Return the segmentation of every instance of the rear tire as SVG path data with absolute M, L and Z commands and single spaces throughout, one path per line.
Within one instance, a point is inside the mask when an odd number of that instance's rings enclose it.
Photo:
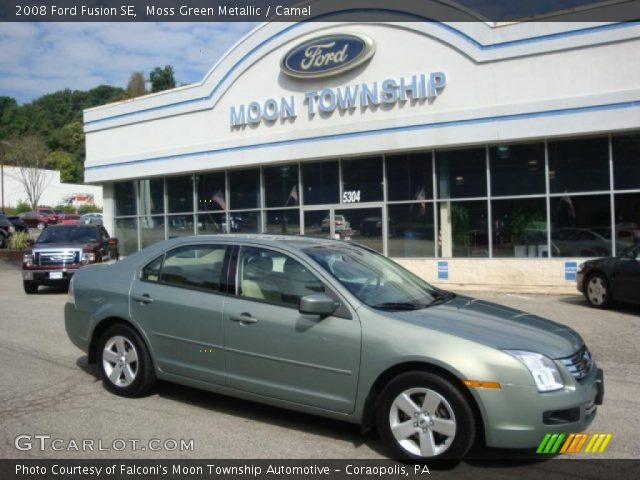
M 612 298 L 612 294 L 609 283 L 606 278 L 602 273 L 597 272 L 592 274 L 586 279 L 584 287 L 584 294 L 590 306 L 601 309 L 605 309 L 611 307 L 613 303 Z
M 155 384 L 156 379 L 152 361 L 145 343 L 137 332 L 130 326 L 123 324 L 117 324 L 108 328 L 101 336 L 97 346 L 97 358 L 104 386 L 111 392 L 124 397 L 138 397 L 147 394 Z
M 23 287 L 26 294 L 37 294 L 39 285 L 35 282 L 29 281 L 23 281 Z
M 400 374 L 385 387 L 378 400 L 376 410 L 376 422 L 380 435 L 387 446 L 393 458 L 416 461 L 457 460 L 464 458 L 475 441 L 476 435 L 476 425 L 473 411 L 461 391 L 449 381 L 433 373 L 416 371 Z

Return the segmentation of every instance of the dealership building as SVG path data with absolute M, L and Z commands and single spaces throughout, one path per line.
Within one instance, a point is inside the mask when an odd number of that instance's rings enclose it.
M 619 253 L 640 240 L 640 23 L 533 22 L 504 24 L 401 21 L 365 23 L 267 23 L 255 29 L 224 55 L 200 83 L 85 111 L 86 153 L 85 180 L 103 186 L 105 220 L 108 230 L 120 239 L 121 253 L 127 255 L 159 240 L 176 236 L 240 232 L 334 237 L 363 243 L 393 258 L 433 283 L 456 289 L 496 288 L 518 291 L 575 292 L 575 269 L 582 259 Z

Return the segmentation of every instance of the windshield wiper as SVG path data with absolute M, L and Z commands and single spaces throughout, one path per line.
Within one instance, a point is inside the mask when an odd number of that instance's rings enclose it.
M 386 302 L 384 303 L 376 304 L 371 307 L 378 309 L 401 310 L 415 310 L 424 308 L 428 305 L 423 305 L 414 303 L 406 302 Z

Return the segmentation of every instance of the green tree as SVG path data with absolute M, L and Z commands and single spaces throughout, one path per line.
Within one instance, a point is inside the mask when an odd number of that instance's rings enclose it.
M 168 65 L 163 68 L 159 67 L 154 68 L 150 74 L 151 90 L 153 92 L 157 92 L 169 89 L 175 88 L 176 84 L 173 67 Z
M 133 73 L 130 78 L 126 90 L 128 98 L 132 98 L 140 96 L 147 94 L 146 83 L 143 73 L 138 71 Z
M 78 163 L 74 159 L 72 155 L 64 151 L 58 151 L 50 152 L 46 163 L 56 170 L 60 171 L 61 181 L 67 183 L 78 183 L 78 178 L 82 178 L 82 173 Z

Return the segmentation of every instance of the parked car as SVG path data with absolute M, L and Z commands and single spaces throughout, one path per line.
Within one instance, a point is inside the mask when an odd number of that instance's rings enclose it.
M 349 221 L 347 221 L 344 215 L 334 215 L 334 228 L 336 233 L 343 232 L 347 232 L 351 230 L 351 226 Z M 323 232 L 330 232 L 330 220 L 327 216 L 327 218 L 323 219 L 321 224 L 321 228 Z
M 612 306 L 614 302 L 640 303 L 640 244 L 628 249 L 616 257 L 607 257 L 590 260 L 580 264 L 576 278 L 578 291 L 582 292 L 590 305 L 597 308 L 606 308 Z
M 44 217 L 49 225 L 57 224 L 59 215 L 56 210 L 50 208 L 38 207 L 35 211 Z
M 73 278 L 65 310 L 65 326 L 69 337 L 99 368 L 106 389 L 128 398 L 143 395 L 160 379 L 355 423 L 366 429 L 376 425 L 392 456 L 417 460 L 464 457 L 477 438 L 494 447 L 515 448 L 536 447 L 546 433 L 585 431 L 604 398 L 603 376 L 579 334 L 566 326 L 521 311 L 437 289 L 384 256 L 356 244 L 322 238 L 224 234 L 215 236 L 183 237 L 159 242 L 115 264 L 80 269 Z
M 5 248 L 6 245 L 9 238 L 15 231 L 14 225 L 10 222 L 6 216 L 0 214 L 0 248 Z
M 59 218 L 60 223 L 65 224 L 75 224 L 80 223 L 80 218 L 82 217 L 78 214 L 62 214 Z
M 82 215 L 79 220 L 79 223 L 88 224 L 92 224 L 99 225 L 103 224 L 103 215 L 100 213 L 89 213 Z
M 104 227 L 100 225 L 84 225 L 80 224 L 68 225 L 61 224 L 50 227 L 43 231 L 35 242 L 31 242 L 31 246 L 25 253 L 23 257 L 22 271 L 24 291 L 28 294 L 37 293 L 39 285 L 67 285 L 72 277 L 81 266 L 119 259 L 117 239 L 110 237 Z
M 19 218 L 30 228 L 37 228 L 41 230 L 45 229 L 49 224 L 48 218 L 35 211 L 30 211 L 28 212 L 24 212 L 19 214 Z

